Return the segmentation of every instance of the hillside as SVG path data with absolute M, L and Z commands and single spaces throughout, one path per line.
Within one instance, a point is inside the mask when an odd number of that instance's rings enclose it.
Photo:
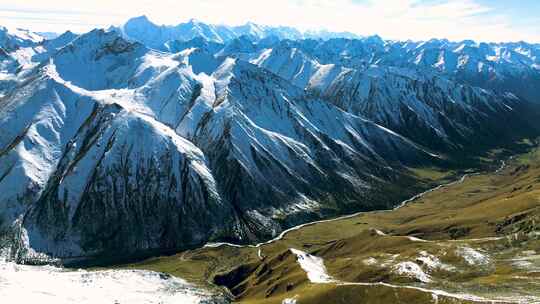
M 254 247 L 241 247 L 218 245 L 181 253 L 174 256 L 151 259 L 128 267 L 163 271 L 186 278 L 203 286 L 225 285 L 239 303 L 385 303 L 403 301 L 418 303 L 487 303 L 496 300 L 502 303 L 531 303 L 540 301 L 537 282 L 540 271 L 539 249 L 540 191 L 540 150 L 536 149 L 531 152 L 514 157 L 498 170 L 474 174 L 421 196 L 394 210 L 368 212 L 345 218 L 313 224 L 288 232 L 281 239 Z M 415 170 L 427 178 L 442 177 L 433 170 Z

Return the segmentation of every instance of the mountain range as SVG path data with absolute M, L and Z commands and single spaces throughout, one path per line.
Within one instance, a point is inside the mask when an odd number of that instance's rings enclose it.
M 158 26 L 140 16 L 119 27 L 93 30 L 83 34 L 65 33 L 50 40 L 28 31 L 0 29 L 0 196 L 0 230 L 11 249 L 12 258 L 21 260 L 44 255 L 66 261 L 83 261 L 105 256 L 125 256 L 173 251 L 199 246 L 211 241 L 230 241 L 244 243 L 271 238 L 289 227 L 317 219 L 365 210 L 384 209 L 422 189 L 410 168 L 436 166 L 456 167 L 474 164 L 487 150 L 540 134 L 535 114 L 539 107 L 540 46 L 526 43 L 484 43 L 435 40 L 424 42 L 386 41 L 377 36 L 361 37 L 345 33 L 302 33 L 292 28 L 259 26 L 251 23 L 237 27 L 209 25 L 194 20 L 177 26 Z
M 259 40 L 267 38 L 274 39 L 294 39 L 292 40 L 312 38 L 319 39 L 342 38 L 359 38 L 359 36 L 352 33 L 344 32 L 337 33 L 322 30 L 320 31 L 308 31 L 302 32 L 294 28 L 285 26 L 275 27 L 256 24 L 251 22 L 238 26 L 233 26 L 209 24 L 193 19 L 187 22 L 172 26 L 155 24 L 144 15 L 128 20 L 124 25 L 117 27 L 112 27 L 108 30 L 114 30 L 119 32 L 125 37 L 139 41 L 150 47 L 163 50 L 167 50 L 167 43 L 171 41 L 180 40 L 184 41 L 199 37 L 211 42 L 226 43 L 241 36 L 245 36 L 253 40 Z

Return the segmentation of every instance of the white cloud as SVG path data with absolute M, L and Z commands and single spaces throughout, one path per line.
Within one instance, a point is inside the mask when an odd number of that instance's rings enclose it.
M 157 23 L 174 24 L 193 18 L 212 23 L 238 24 L 250 21 L 272 25 L 288 25 L 298 27 L 302 29 L 321 28 L 337 31 L 349 31 L 364 35 L 377 34 L 390 39 L 411 39 L 448 38 L 452 40 L 473 39 L 486 41 L 519 40 L 540 41 L 540 36 L 535 26 L 521 27 L 514 26 L 509 17 L 473 0 L 440 0 L 436 1 L 404 0 L 273 0 L 266 1 L 242 0 L 121 0 L 114 1 L 98 0 L 91 1 L 59 0 L 26 0 L 22 3 L 14 4 L 12 0 L 0 0 L 0 23 L 22 27 L 29 27 L 34 30 L 61 31 L 69 28 L 79 31 L 121 23 L 130 17 L 145 14 Z

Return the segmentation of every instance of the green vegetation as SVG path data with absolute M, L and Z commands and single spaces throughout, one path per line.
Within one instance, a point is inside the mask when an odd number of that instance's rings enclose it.
M 518 299 L 532 302 L 540 299 L 540 150 L 535 150 L 511 159 L 505 169 L 470 176 L 463 181 L 431 192 L 397 210 L 367 212 L 354 217 L 314 224 L 289 233 L 281 240 L 262 246 L 259 255 L 258 248 L 239 248 L 226 246 L 186 251 L 173 256 L 156 258 L 122 267 L 147 269 L 169 273 L 206 287 L 218 288 L 215 282 L 227 287 L 240 303 L 281 303 L 285 298 L 294 299 L 299 303 L 427 303 L 437 301 L 441 303 L 466 303 L 483 301 L 435 294 L 429 290 L 443 290 L 453 294 L 469 294 L 490 299 L 496 298 L 514 302 Z M 370 283 L 366 285 L 311 284 L 289 248 L 297 248 L 323 258 L 329 274 L 339 282 Z M 427 182 L 443 182 L 456 178 L 457 172 L 447 172 L 434 168 L 410 168 L 411 172 Z M 418 277 L 400 274 L 395 271 L 398 263 L 415 262 L 429 278 L 429 282 L 421 282 Z M 381 285 L 376 282 L 384 282 L 392 285 Z M 493 154 L 500 155 L 502 151 Z

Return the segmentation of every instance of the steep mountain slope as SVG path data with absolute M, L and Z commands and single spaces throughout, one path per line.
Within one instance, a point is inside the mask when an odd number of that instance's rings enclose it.
M 6 95 L 10 90 L 17 85 L 19 79 L 26 77 L 23 75 L 40 63 L 48 59 L 60 49 L 75 39 L 77 36 L 69 31 L 51 40 L 43 40 L 35 34 L 23 30 L 19 30 L 19 36 L 8 35 L 3 37 L 9 39 L 4 43 L 0 43 L 0 96 Z M 16 48 L 6 46 L 6 44 L 16 45 Z
M 173 53 L 177 53 L 183 51 L 187 49 L 196 48 L 203 50 L 209 53 L 214 54 L 223 49 L 224 45 L 220 43 L 209 41 L 201 37 L 196 37 L 188 41 L 178 40 L 172 40 L 165 43 L 165 47 L 166 51 Z
M 454 43 L 443 40 L 435 40 L 417 44 L 414 48 L 397 44 L 390 49 L 389 54 L 399 52 L 407 57 L 407 63 L 416 65 L 421 68 L 430 68 L 452 77 L 456 80 L 500 92 L 509 91 L 518 96 L 537 102 L 540 96 L 534 88 L 540 84 L 540 51 L 538 47 L 524 42 L 516 43 L 477 43 L 473 41 L 466 41 Z M 404 66 L 404 62 L 398 63 L 395 56 L 388 58 L 383 57 L 379 60 L 383 64 L 398 64 Z
M 202 37 L 207 40 L 218 42 L 223 42 L 234 37 L 234 33 L 229 28 L 218 28 L 212 25 L 205 24 L 192 19 L 186 23 L 180 24 L 176 26 L 159 26 L 153 23 L 145 16 L 129 19 L 122 27 L 117 29 L 126 37 L 138 41 L 142 42 L 152 48 L 159 49 L 163 48 L 165 43 L 172 40 L 190 40 L 197 37 Z
M 334 33 L 323 31 L 310 31 L 303 33 L 295 29 L 286 27 L 269 27 L 250 23 L 240 26 L 211 25 L 194 20 L 174 26 L 157 26 L 144 16 L 130 19 L 125 25 L 115 29 L 129 39 L 141 42 L 151 48 L 162 50 L 175 50 L 169 46 L 193 39 L 202 39 L 215 43 L 226 44 L 244 35 L 254 42 L 260 42 L 256 50 L 262 48 L 274 48 L 284 41 L 294 47 L 310 55 L 321 64 L 333 64 L 356 69 L 362 69 L 372 64 L 383 66 L 395 66 L 439 73 L 458 82 L 480 87 L 502 93 L 508 91 L 520 97 L 533 102 L 540 100 L 540 96 L 536 89 L 540 83 L 540 49 L 537 44 L 530 44 L 525 42 L 507 43 L 479 43 L 468 40 L 457 42 L 435 39 L 421 42 L 384 40 L 378 36 L 362 37 L 349 33 Z
M 515 134 L 527 134 L 529 129 L 533 132 L 532 127 L 520 116 L 528 103 L 509 93 L 498 95 L 486 90 L 457 83 L 435 75 L 413 73 L 393 68 L 376 68 L 361 72 L 349 72 L 339 75 L 322 94 L 331 102 L 350 112 L 362 115 L 432 149 L 439 149 L 460 153 L 483 148 L 512 139 Z M 503 120 L 507 125 L 500 125 Z
M 205 113 L 193 132 L 181 121 L 177 130 L 182 134 L 193 135 L 193 140 L 206 154 L 210 160 L 211 167 L 226 199 L 239 208 L 248 210 L 247 224 L 251 233 L 271 235 L 276 228 L 268 219 L 277 220 L 281 218 L 291 224 L 303 221 L 305 216 L 319 211 L 334 213 L 338 210 L 368 208 L 369 204 L 357 205 L 362 199 L 377 204 L 384 203 L 376 198 L 389 181 L 396 181 L 401 175 L 387 167 L 426 161 L 433 157 L 409 141 L 377 125 L 356 116 L 348 114 L 329 104 L 316 99 L 305 99 L 302 91 L 292 86 L 282 79 L 246 63 L 229 59 L 213 75 L 218 80 L 214 85 L 217 91 L 211 111 Z M 258 190 L 253 192 L 255 186 Z
M 62 258 L 117 252 L 130 252 L 154 249 L 171 249 L 198 244 L 222 230 L 231 214 L 221 202 L 216 189 L 216 183 L 200 150 L 165 126 L 149 117 L 131 111 L 112 101 L 96 99 L 91 93 L 66 84 L 52 70 L 54 66 L 46 66 L 43 76 L 38 76 L 16 94 L 3 100 L 3 109 L 0 121 L 3 129 L 9 131 L 1 135 L 1 184 L 2 220 L 4 225 L 16 219 L 22 249 L 16 254 L 39 252 Z
M 208 241 L 226 240 L 245 243 L 275 236 L 285 228 L 319 218 L 362 210 L 390 208 L 397 202 L 422 188 L 407 167 L 448 163 L 439 154 L 472 144 L 479 148 L 495 136 L 506 143 L 513 138 L 495 128 L 497 120 L 506 119 L 517 137 L 527 135 L 520 114 L 520 99 L 458 84 L 435 75 L 423 75 L 407 69 L 376 67 L 356 69 L 336 64 L 322 64 L 312 55 L 287 40 L 278 48 L 267 48 L 276 42 L 271 38 L 255 41 L 248 36 L 235 37 L 225 46 L 198 39 L 167 44 L 175 53 L 157 51 L 150 46 L 124 39 L 117 31 L 94 30 L 79 37 L 69 33 L 26 50 L 41 48 L 40 57 L 28 51 L 29 58 L 12 77 L 13 81 L 0 99 L 0 128 L 8 130 L 0 135 L 0 190 L 0 229 L 9 231 L 14 249 L 13 256 L 21 261 L 41 253 L 69 261 L 114 255 L 126 259 L 134 255 L 167 252 L 201 245 Z M 375 36 L 367 40 L 383 44 Z
M 262 26 L 251 23 L 235 27 L 210 25 L 194 20 L 175 26 L 157 26 L 143 16 L 131 19 L 123 26 L 116 29 L 129 39 L 141 42 L 151 48 L 163 50 L 175 50 L 169 45 L 180 44 L 184 41 L 201 38 L 214 43 L 229 44 L 239 43 L 234 39 L 244 36 L 255 43 L 260 42 L 252 51 L 257 52 L 262 48 L 277 48 L 280 44 L 285 43 L 304 52 L 322 64 L 333 64 L 356 69 L 363 69 L 372 64 L 383 66 L 393 66 L 438 73 L 455 81 L 496 91 L 501 94 L 508 91 L 515 95 L 533 102 L 540 100 L 540 96 L 536 89 L 540 83 L 540 48 L 536 45 L 523 42 L 511 43 L 479 43 L 469 40 L 458 42 L 435 39 L 423 42 L 382 40 L 380 36 L 361 37 L 348 33 L 309 32 L 303 33 L 291 28 L 277 28 Z M 223 54 L 230 55 L 234 53 L 229 50 Z M 247 48 L 242 48 L 242 53 L 246 52 Z M 231 46 L 233 50 L 239 47 Z
M 519 117 L 522 109 L 528 103 L 510 94 L 495 94 L 489 91 L 457 83 L 430 72 L 419 73 L 418 71 L 402 68 L 373 66 L 357 69 L 349 68 L 334 64 L 323 64 L 290 42 L 285 41 L 273 48 L 251 54 L 250 61 L 290 81 L 297 86 L 305 89 L 313 95 L 319 96 L 349 113 L 365 117 L 423 145 L 442 152 L 462 151 L 492 144 L 500 138 L 512 138 L 512 132 L 508 132 L 508 126 L 513 125 L 513 130 L 525 131 L 530 126 Z M 506 121 L 509 125 L 501 125 L 499 121 Z
M 332 39 L 324 41 L 310 40 L 289 41 L 288 43 L 313 57 L 319 62 L 325 64 L 339 64 L 350 68 L 361 69 L 370 64 L 418 69 L 424 72 L 435 72 L 459 82 L 492 90 L 502 93 L 508 91 L 516 95 L 534 102 L 540 101 L 540 96 L 534 88 L 538 86 L 540 79 L 540 51 L 537 45 L 522 42 L 516 43 L 479 43 L 472 41 L 453 42 L 435 39 L 423 42 L 401 41 L 385 41 L 377 36 L 360 39 Z
M 291 85 L 285 80 L 249 63 L 233 59 L 217 60 L 210 66 L 212 56 L 194 48 L 174 55 L 155 52 L 140 44 L 127 42 L 113 32 L 96 30 L 77 38 L 30 72 L 18 88 L 2 99 L 1 124 L 7 131 L 0 136 L 2 166 L 0 188 L 10 189 L 1 193 L 3 228 L 11 226 L 15 234 L 16 246 L 15 255 L 28 257 L 37 252 L 65 259 L 123 252 L 129 255 L 153 250 L 164 251 L 199 245 L 211 239 L 229 239 L 243 242 L 273 236 L 285 227 L 313 218 L 355 210 L 388 207 L 384 198 L 403 195 L 390 183 L 410 184 L 412 180 L 396 170 L 404 166 L 436 159 L 410 141 L 376 124 L 345 112 L 326 102 L 304 96 L 303 90 Z
M 16 50 L 19 48 L 24 47 L 34 46 L 44 40 L 44 38 L 38 34 L 27 30 L 21 29 L 9 29 L 5 27 L 0 27 L 0 47 L 8 52 Z

